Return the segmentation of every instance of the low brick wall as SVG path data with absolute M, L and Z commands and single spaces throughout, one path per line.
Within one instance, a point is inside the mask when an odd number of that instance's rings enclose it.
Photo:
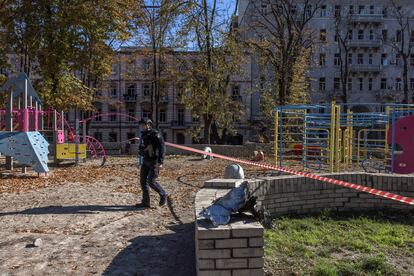
M 233 187 L 240 184 L 242 181 L 230 180 L 213 180 L 205 182 L 205 187 L 197 193 L 195 201 L 196 220 L 195 235 L 197 271 L 197 275 L 202 276 L 212 275 L 223 276 L 258 276 L 264 274 L 263 268 L 264 264 L 264 250 L 263 227 L 254 218 L 251 214 L 246 213 L 233 216 L 229 224 L 224 226 L 215 227 L 209 222 L 198 217 L 198 215 L 203 208 L 207 207 L 216 199 L 224 195 Z
M 254 218 L 251 214 L 235 215 L 227 226 L 214 227 L 211 223 L 201 219 L 197 216 L 202 209 L 208 206 L 216 199 L 224 195 L 232 188 L 241 184 L 242 180 L 215 179 L 205 182 L 203 189 L 198 192 L 195 199 L 196 223 L 195 231 L 196 247 L 197 275 L 209 275 L 263 275 L 264 255 L 263 246 L 264 242 L 263 233 L 263 228 Z M 308 214 L 317 213 L 327 209 L 338 211 L 364 211 L 389 209 L 394 210 L 407 210 L 414 211 L 413 206 L 369 194 L 312 179 L 296 176 L 280 176 L 278 177 L 268 177 L 249 181 L 249 188 L 251 196 L 256 196 L 258 205 L 262 205 L 272 217 L 295 214 Z M 414 197 L 414 176 L 389 175 L 384 174 L 348 173 L 339 174 L 324 174 L 324 176 L 390 192 L 409 197 Z
M 295 176 L 281 176 L 249 181 L 251 193 L 258 198 L 258 201 L 269 213 L 273 217 L 290 214 L 305 214 L 316 213 L 326 209 L 330 209 L 336 211 L 363 211 L 387 209 L 404 210 L 414 210 L 412 206 L 362 192 L 307 178 Z M 348 173 L 343 173 L 339 174 L 324 174 L 324 176 L 390 192 L 409 197 L 414 197 L 414 176 L 406 176 L 382 174 Z

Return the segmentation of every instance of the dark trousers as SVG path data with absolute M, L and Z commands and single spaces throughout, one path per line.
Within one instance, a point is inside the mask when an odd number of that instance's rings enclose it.
M 156 180 L 158 177 L 158 172 L 155 168 L 156 163 L 152 162 L 148 162 L 144 160 L 144 161 L 141 166 L 140 175 L 140 182 L 142 190 L 143 196 L 142 202 L 148 204 L 150 203 L 149 188 L 150 187 L 157 192 L 160 196 L 164 196 L 168 194 L 165 191 L 162 187 Z

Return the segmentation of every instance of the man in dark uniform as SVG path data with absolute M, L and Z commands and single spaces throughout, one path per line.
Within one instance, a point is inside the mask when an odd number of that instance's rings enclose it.
M 137 207 L 150 207 L 149 186 L 160 195 L 160 200 L 159 205 L 161 206 L 165 204 L 167 198 L 167 194 L 161 186 L 156 180 L 158 177 L 160 169 L 162 169 L 165 153 L 165 147 L 164 140 L 160 132 L 152 128 L 152 121 L 148 119 L 142 119 L 139 121 L 139 125 L 141 132 L 141 136 L 139 148 L 139 152 L 143 159 L 140 172 L 140 182 L 143 196 L 141 204 L 137 204 Z

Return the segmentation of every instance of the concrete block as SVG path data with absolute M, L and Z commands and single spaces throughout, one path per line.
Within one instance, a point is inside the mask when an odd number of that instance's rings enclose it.
M 263 269 L 246 269 L 244 270 L 233 270 L 233 276 L 263 276 L 264 274 L 264 273 Z
M 230 258 L 231 256 L 231 250 L 229 249 L 215 249 L 211 250 L 199 250 L 198 255 L 197 257 L 200 259 L 211 259 Z
M 232 276 L 232 271 L 230 270 L 207 270 L 205 271 L 200 271 L 198 272 L 198 276 Z
M 245 224 L 239 223 L 235 223 L 231 225 L 232 227 L 232 233 L 233 237 L 262 237 L 264 231 L 263 226 L 259 225 L 261 224 L 257 222 L 253 223 Z
M 248 264 L 249 266 L 249 268 L 263 268 L 264 266 L 264 258 L 249 258 Z
M 198 268 L 204 270 L 214 270 L 215 268 L 215 260 L 213 259 L 201 259 L 203 260 L 198 260 Z
M 239 258 L 248 257 L 263 257 L 264 253 L 264 252 L 263 248 L 235 248 L 237 249 L 232 249 L 232 253 L 233 257 Z
M 225 269 L 244 268 L 248 268 L 248 259 L 246 258 L 239 259 L 235 258 L 231 258 L 233 259 L 219 259 L 215 260 L 216 262 L 216 268 L 219 269 Z
M 249 247 L 263 247 L 264 245 L 264 241 L 263 237 L 259 238 L 249 238 Z
M 215 241 L 216 240 L 198 240 L 198 248 L 201 249 L 214 249 Z
M 247 239 L 223 239 L 219 240 L 216 240 L 215 243 L 215 247 L 218 248 L 242 248 L 247 247 Z
M 240 185 L 243 181 L 239 179 L 213 179 L 205 182 L 204 183 L 204 188 L 208 188 L 225 189 L 229 189 L 234 188 L 240 186 Z

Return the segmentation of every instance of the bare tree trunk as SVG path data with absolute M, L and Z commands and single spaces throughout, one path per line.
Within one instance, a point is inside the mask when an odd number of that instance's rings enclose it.
M 211 143 L 211 132 L 212 116 L 204 114 L 206 115 L 203 116 L 204 120 L 204 143 L 209 144 Z
M 403 102 L 404 104 L 408 104 L 409 102 L 409 93 L 408 76 L 408 57 L 404 54 L 402 55 L 403 61 L 403 76 L 404 94 L 404 98 Z

